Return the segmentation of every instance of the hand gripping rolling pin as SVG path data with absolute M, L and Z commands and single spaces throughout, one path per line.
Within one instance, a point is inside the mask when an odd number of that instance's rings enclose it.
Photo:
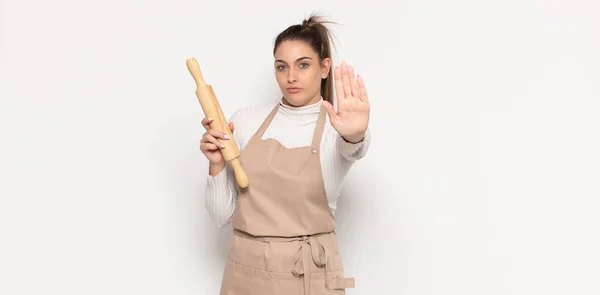
M 248 187 L 248 180 L 239 160 L 240 151 L 233 138 L 232 133 L 226 120 L 216 97 L 211 86 L 206 84 L 202 76 L 198 62 L 195 58 L 191 58 L 186 61 L 187 67 L 194 79 L 196 83 L 197 88 L 195 92 L 202 109 L 206 117 L 213 118 L 213 121 L 209 123 L 211 128 L 222 132 L 228 135 L 231 138 L 227 140 L 216 139 L 226 147 L 220 150 L 225 160 L 232 166 L 238 185 L 243 188 Z

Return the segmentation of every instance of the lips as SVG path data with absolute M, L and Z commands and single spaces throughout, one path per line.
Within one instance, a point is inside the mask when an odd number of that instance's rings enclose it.
M 287 88 L 288 92 L 293 93 L 297 93 L 301 91 L 303 89 L 301 88 L 293 87 L 291 88 Z

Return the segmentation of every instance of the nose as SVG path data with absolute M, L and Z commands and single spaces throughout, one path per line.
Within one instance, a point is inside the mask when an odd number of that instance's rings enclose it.
M 288 83 L 292 83 L 297 81 L 298 80 L 296 71 L 293 68 L 289 70 L 288 73 L 287 77 Z

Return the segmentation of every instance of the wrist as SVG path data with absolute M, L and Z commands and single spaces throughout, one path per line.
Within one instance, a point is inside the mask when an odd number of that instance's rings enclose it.
M 226 164 L 226 163 L 224 160 L 223 162 L 217 163 L 210 162 L 209 165 L 209 175 L 214 176 L 215 176 L 221 173 L 221 171 L 225 168 Z
M 360 142 L 364 140 L 365 136 L 365 133 L 359 133 L 361 134 L 357 134 L 348 136 L 342 136 L 342 139 L 347 142 L 350 143 L 355 144 Z

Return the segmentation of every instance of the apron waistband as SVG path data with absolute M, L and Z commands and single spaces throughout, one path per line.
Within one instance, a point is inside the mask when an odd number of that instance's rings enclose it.
M 330 265 L 330 257 L 328 251 L 323 245 L 321 239 L 326 235 L 331 233 L 321 233 L 312 235 L 292 237 L 276 237 L 254 236 L 240 230 L 234 229 L 234 234 L 244 238 L 265 242 L 286 242 L 301 241 L 297 254 L 297 258 L 292 269 L 293 276 L 304 276 L 303 280 L 304 284 L 304 294 L 310 294 L 310 262 L 311 256 L 314 263 L 319 267 L 324 267 L 325 278 L 326 286 L 331 289 L 337 289 L 354 288 L 355 283 L 353 278 L 344 278 L 338 277 L 329 279 L 328 276 Z

